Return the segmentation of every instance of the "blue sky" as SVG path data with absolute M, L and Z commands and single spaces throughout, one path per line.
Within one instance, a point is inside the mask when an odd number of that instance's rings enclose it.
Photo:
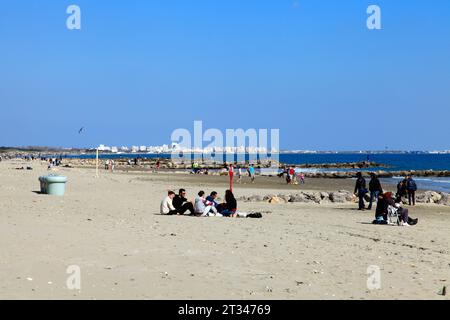
M 36 145 L 90 147 L 101 143 L 111 145 L 156 145 L 170 142 L 171 132 L 177 128 L 193 128 L 193 120 L 203 120 L 205 128 L 280 128 L 280 146 L 285 149 L 349 150 L 409 149 L 449 149 L 450 85 L 450 0 L 398 0 L 321 0 L 251 0 L 91 1 L 79 0 L 65 1 L 41 0 L 37 1 L 3 1 L 0 10 L 0 145 L 15 146 Z M 369 31 L 366 27 L 366 10 L 369 4 L 378 4 L 382 11 L 382 30 Z M 82 15 L 82 30 L 69 31 L 66 27 L 66 8 L 72 4 L 80 5 Z M 78 134 L 79 127 L 85 127 L 84 134 Z

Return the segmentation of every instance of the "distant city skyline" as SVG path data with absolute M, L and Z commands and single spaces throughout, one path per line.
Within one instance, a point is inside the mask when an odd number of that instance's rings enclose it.
M 5 1 L 0 12 L 0 36 L 2 43 L 0 82 L 0 106 L 2 115 L 0 146 L 47 146 L 88 148 L 103 144 L 112 146 L 169 144 L 172 131 L 181 128 L 191 129 L 194 120 L 203 120 L 206 127 L 220 130 L 253 128 L 280 129 L 280 150 L 386 150 L 450 150 L 448 122 L 450 107 L 450 1 L 366 0 L 240 1 L 236 0 L 160 1 L 32 1 Z M 380 28 L 368 29 L 368 8 L 372 5 L 380 7 L 382 22 Z M 68 8 L 72 4 L 81 10 L 81 23 L 70 28 Z

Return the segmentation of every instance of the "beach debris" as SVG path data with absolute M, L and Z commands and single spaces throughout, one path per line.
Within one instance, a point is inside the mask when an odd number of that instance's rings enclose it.
M 303 285 L 305 283 L 302 281 L 295 281 L 297 286 Z
M 110 266 L 107 266 L 103 269 L 110 270 L 114 269 Z
M 176 234 L 175 233 L 171 233 L 170 236 L 176 236 Z
M 287 202 L 283 199 L 279 197 L 275 196 L 273 197 L 271 197 L 268 201 L 269 203 L 274 204 L 286 203 Z
M 271 287 L 267 286 L 265 287 L 267 288 L 265 288 L 267 292 L 273 292 L 273 289 Z
M 33 278 L 29 277 L 27 277 L 26 280 L 31 281 L 33 281 Z
M 446 286 L 442 286 L 444 287 L 438 292 L 438 295 L 445 296 L 446 296 Z

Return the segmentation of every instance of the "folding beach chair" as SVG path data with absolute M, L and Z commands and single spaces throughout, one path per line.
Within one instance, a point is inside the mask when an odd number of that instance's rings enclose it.
M 398 211 L 398 208 L 391 206 L 389 206 L 388 209 L 388 223 L 391 225 L 399 225 L 401 224 L 400 219 L 400 215 Z

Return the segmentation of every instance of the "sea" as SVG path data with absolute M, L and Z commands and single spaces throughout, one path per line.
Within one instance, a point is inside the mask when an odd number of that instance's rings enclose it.
M 409 153 L 393 154 L 389 153 L 379 154 L 365 154 L 325 153 L 315 154 L 317 153 L 305 154 L 283 153 L 279 155 L 279 162 L 298 165 L 313 164 L 341 163 L 368 161 L 379 163 L 388 167 L 375 167 L 364 169 L 368 171 L 376 170 L 395 171 L 422 170 L 450 170 L 450 154 L 437 154 Z M 430 177 L 416 177 L 415 179 L 420 189 L 432 190 L 442 192 L 450 192 L 450 178 Z M 172 154 L 141 154 L 134 153 L 130 154 L 102 154 L 98 157 L 105 159 L 129 158 L 133 159 L 137 157 L 144 158 L 170 158 Z M 383 183 L 395 184 L 404 177 L 394 177 L 387 179 L 382 179 Z M 68 155 L 69 158 L 95 158 L 94 154 L 86 154 L 84 155 Z M 309 171 L 340 171 L 337 169 L 298 169 L 304 172 Z M 349 171 L 349 169 L 340 169 L 344 171 Z

